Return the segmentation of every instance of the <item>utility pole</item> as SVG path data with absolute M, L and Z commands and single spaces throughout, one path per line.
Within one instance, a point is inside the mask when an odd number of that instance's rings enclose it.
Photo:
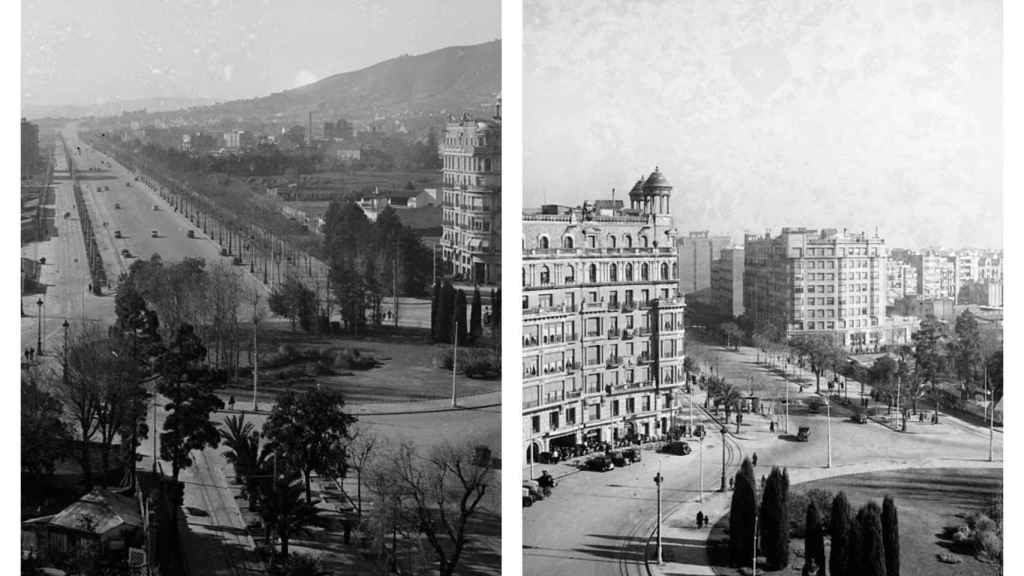
M 257 399 L 258 377 L 258 360 L 257 333 L 258 321 L 254 317 L 253 338 L 253 367 L 252 365 L 253 373 L 253 412 L 256 413 L 258 409 Z
M 662 523 L 661 502 L 661 485 L 664 479 L 659 471 L 654 478 L 657 488 L 657 564 L 662 565 L 662 536 L 661 527 Z
M 755 508 L 754 527 L 754 535 L 752 557 L 752 576 L 756 576 L 757 572 L 757 562 L 758 528 L 758 518 Z
M 986 395 L 988 402 L 987 406 L 989 410 L 989 438 L 988 461 L 992 462 L 994 458 L 994 409 L 995 405 L 994 400 L 994 393 L 989 389 L 988 370 L 986 365 L 984 370 Z
M 452 371 L 452 385 L 451 406 L 456 408 L 456 380 L 457 360 L 458 340 L 459 326 L 457 320 L 454 324 L 453 343 L 453 356 L 452 360 L 453 364 Z
M 41 336 L 43 319 L 43 301 L 40 297 L 37 301 L 37 326 L 38 324 L 37 333 L 37 341 L 36 354 L 40 356 L 43 355 L 42 340 Z
M 826 467 L 830 469 L 832 466 L 831 441 L 831 422 L 830 413 L 831 401 L 826 399 L 827 421 L 827 465 Z
M 698 437 L 699 455 L 699 502 L 703 503 L 704 482 L 703 481 L 703 436 Z
M 720 491 L 725 493 L 726 489 L 726 438 L 727 428 L 723 425 L 720 430 L 722 439 L 722 459 L 721 482 Z

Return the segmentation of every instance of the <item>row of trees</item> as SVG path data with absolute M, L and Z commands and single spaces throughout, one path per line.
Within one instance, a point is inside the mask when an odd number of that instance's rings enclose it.
M 875 502 L 867 502 L 854 517 L 845 493 L 841 492 L 833 499 L 830 511 L 819 511 L 814 501 L 809 502 L 805 511 L 805 553 L 804 576 L 824 576 L 826 572 L 825 535 L 830 535 L 831 547 L 827 571 L 834 576 L 898 576 L 900 572 L 898 515 L 893 498 L 885 497 L 881 510 Z M 745 458 L 735 477 L 729 519 L 729 554 L 734 566 L 750 566 L 762 554 L 769 569 L 779 571 L 790 564 L 790 509 L 789 478 L 786 470 L 774 466 L 765 482 L 758 507 L 758 490 L 751 461 Z M 830 517 L 826 527 L 821 512 L 828 512 Z
M 443 284 L 438 279 L 434 285 L 431 303 L 431 335 L 435 342 L 452 342 L 457 329 L 459 343 L 475 344 L 483 334 L 484 321 L 480 288 L 474 287 L 467 323 L 467 301 L 465 291 L 455 288 L 447 279 Z M 500 291 L 493 289 L 490 294 L 491 310 L 490 322 L 492 333 L 496 335 L 500 325 Z
M 394 547 L 401 532 L 407 562 L 416 550 L 429 549 L 442 575 L 453 574 L 470 539 L 468 529 L 493 481 L 493 465 L 488 450 L 483 454 L 469 443 L 455 447 L 445 444 L 425 454 L 406 443 L 390 449 L 367 429 L 356 427 L 357 418 L 344 412 L 341 394 L 316 388 L 303 391 L 292 391 L 281 397 L 261 431 L 242 416 L 229 417 L 220 433 L 228 450 L 225 454 L 245 488 L 251 507 L 263 517 L 268 543 L 272 534 L 280 541 L 280 555 L 287 558 L 291 539 L 325 523 L 313 502 L 310 487 L 313 474 L 328 478 L 341 478 L 354 469 L 357 476 L 357 520 L 384 572 L 393 569 L 400 552 Z M 364 514 L 363 485 L 370 487 L 369 511 Z
M 348 330 L 355 333 L 365 326 L 367 309 L 376 325 L 382 323 L 383 303 L 385 296 L 425 296 L 433 270 L 432 252 L 424 246 L 415 232 L 401 223 L 394 209 L 388 207 L 379 213 L 375 222 L 370 222 L 362 210 L 353 202 L 332 202 L 325 216 L 324 247 L 329 259 L 330 282 L 341 309 L 342 320 Z

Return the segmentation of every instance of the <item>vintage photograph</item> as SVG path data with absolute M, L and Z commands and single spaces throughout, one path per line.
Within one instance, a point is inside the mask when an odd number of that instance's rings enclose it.
M 21 562 L 23 575 L 247 575 L 382 574 L 497 575 L 501 566 L 501 32 L 499 0 L 237 2 L 228 0 L 68 2 L 24 0 L 22 7 L 21 108 Z
M 524 5 L 523 104 L 522 338 L 523 570 L 528 575 L 665 575 L 770 574 L 906 576 L 998 575 L 1003 573 L 1003 401 L 1002 4 L 997 0 L 772 0 L 764 2 L 526 0 Z

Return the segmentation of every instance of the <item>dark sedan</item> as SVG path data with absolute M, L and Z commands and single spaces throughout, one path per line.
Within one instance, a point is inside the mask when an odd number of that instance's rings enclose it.
M 583 466 L 585 470 L 604 472 L 612 470 L 615 468 L 614 464 L 610 458 L 603 456 L 596 456 L 586 460 Z
M 661 448 L 661 452 L 669 454 L 680 455 L 687 455 L 691 453 L 691 449 L 687 443 L 682 441 L 674 441 L 666 444 Z

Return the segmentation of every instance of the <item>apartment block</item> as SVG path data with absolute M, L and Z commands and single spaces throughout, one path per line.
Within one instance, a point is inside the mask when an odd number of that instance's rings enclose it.
M 712 305 L 721 316 L 736 318 L 744 314 L 743 293 L 744 258 L 744 249 L 740 247 L 722 248 L 719 259 L 713 261 L 711 267 L 711 293 Z
M 830 338 L 839 345 L 853 349 L 866 349 L 885 344 L 886 264 L 886 247 L 883 239 L 878 236 L 830 229 L 783 228 L 779 237 L 747 235 L 745 242 L 744 299 L 745 313 L 757 324 L 773 325 L 782 333 L 791 337 L 803 335 L 822 335 Z
M 500 100 L 491 119 L 475 119 L 467 114 L 458 119 L 450 117 L 441 147 L 443 167 L 441 195 L 443 228 L 441 241 L 443 266 L 454 279 L 479 284 L 499 284 L 501 276 L 500 226 L 501 220 L 501 123 Z
M 732 244 L 731 238 L 727 236 L 713 236 L 707 231 L 695 231 L 677 239 L 677 245 L 679 256 L 680 280 L 680 291 L 683 296 L 704 304 L 712 304 L 711 285 L 711 273 L 712 263 L 720 257 L 722 249 Z M 636 186 L 642 185 L 639 181 Z
M 668 205 L 672 187 L 657 169 L 630 194 L 630 207 L 607 201 L 587 202 L 579 207 L 546 206 L 523 214 L 523 439 L 528 459 L 542 452 L 592 441 L 608 442 L 662 436 L 674 426 L 673 417 L 683 402 L 684 303 L 678 292 L 679 276 L 675 232 Z

